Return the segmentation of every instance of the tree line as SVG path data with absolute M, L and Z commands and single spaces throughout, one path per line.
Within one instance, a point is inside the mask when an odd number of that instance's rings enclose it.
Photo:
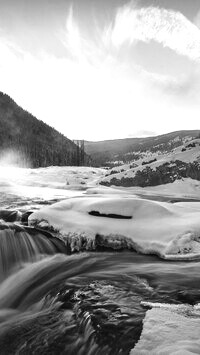
M 37 119 L 32 115 L 20 107 L 7 95 L 0 93 L 0 156 L 6 152 L 12 151 L 17 155 L 18 153 L 21 164 L 25 166 L 28 165 L 34 168 L 55 165 L 61 166 L 70 165 L 90 165 L 90 158 L 85 153 L 83 140 L 77 144 L 77 142 L 73 142 L 57 131 L 42 121 Z

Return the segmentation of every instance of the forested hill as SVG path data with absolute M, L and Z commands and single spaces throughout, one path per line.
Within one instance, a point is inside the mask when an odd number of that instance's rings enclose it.
M 130 138 L 111 140 L 95 142 L 85 142 L 85 149 L 87 154 L 89 154 L 97 166 L 108 166 L 112 167 L 116 165 L 120 165 L 128 163 L 135 160 L 140 159 L 152 153 L 164 154 L 172 151 L 173 149 L 182 145 L 186 142 L 195 138 L 200 135 L 200 130 L 182 130 L 161 135 L 157 136 L 140 138 Z
M 0 92 L 0 161 L 6 155 L 13 154 L 15 157 L 15 163 L 22 166 L 43 167 L 54 165 L 62 166 L 65 165 L 81 165 L 88 164 L 89 157 L 82 152 L 80 150 L 73 142 L 57 131 L 43 122 L 37 119 L 32 115 L 20 107 L 7 95 Z

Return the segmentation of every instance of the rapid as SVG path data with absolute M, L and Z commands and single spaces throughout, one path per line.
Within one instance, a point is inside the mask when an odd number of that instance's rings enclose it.
M 171 261 L 163 260 L 154 255 L 143 255 L 134 251 L 119 251 L 103 248 L 94 251 L 71 254 L 65 244 L 58 238 L 50 232 L 27 226 L 27 213 L 33 206 L 38 208 L 52 201 L 30 197 L 26 198 L 5 193 L 0 200 L 2 204 L 0 230 L 0 355 L 31 354 L 108 355 L 127 355 L 132 352 L 140 340 L 147 310 L 151 308 L 150 304 L 162 304 L 194 306 L 200 302 L 200 266 L 199 261 Z M 137 351 L 133 354 L 148 354 Z

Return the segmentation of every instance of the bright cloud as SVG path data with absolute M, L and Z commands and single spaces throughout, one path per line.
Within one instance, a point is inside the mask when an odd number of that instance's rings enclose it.
M 194 105 L 191 100 L 183 99 L 175 93 L 183 83 L 173 78 L 148 72 L 134 64 L 134 60 L 121 60 L 113 47 L 119 48 L 126 42 L 131 45 L 140 40 L 146 42 L 153 39 L 179 53 L 184 54 L 196 61 L 200 55 L 200 31 L 181 14 L 170 11 L 154 8 L 138 9 L 128 5 L 118 10 L 112 24 L 108 24 L 106 28 L 102 30 L 94 28 L 98 35 L 96 42 L 93 37 L 84 36 L 71 8 L 67 17 L 66 27 L 60 38 L 66 49 L 66 56 L 61 58 L 41 52 L 37 57 L 14 48 L 8 43 L 0 41 L 0 50 L 3 54 L 0 58 L 0 90 L 4 91 L 14 98 L 23 107 L 31 112 L 39 118 L 53 126 L 70 138 L 95 140 L 133 136 L 141 132 L 152 132 L 161 133 L 181 129 L 198 128 L 199 123 L 199 105 Z M 166 88 L 173 88 L 170 92 Z M 184 79 L 185 86 L 188 80 Z
M 75 22 L 73 16 L 73 8 L 71 7 L 69 11 L 69 14 L 67 18 L 66 25 L 66 39 L 62 42 L 66 45 L 70 52 L 72 54 L 76 57 L 83 57 L 83 53 L 84 47 L 82 46 L 83 40 L 80 33 L 79 28 Z
M 154 7 L 150 7 L 138 9 L 132 5 L 126 5 L 118 10 L 113 24 L 106 29 L 104 37 L 106 43 L 110 45 L 111 42 L 116 47 L 120 47 L 125 42 L 132 44 L 138 41 L 148 42 L 154 40 L 161 44 L 170 48 L 180 54 L 187 56 L 191 59 L 196 60 L 200 60 L 200 30 L 196 25 L 192 23 L 183 15 L 181 13 L 170 10 L 162 9 Z

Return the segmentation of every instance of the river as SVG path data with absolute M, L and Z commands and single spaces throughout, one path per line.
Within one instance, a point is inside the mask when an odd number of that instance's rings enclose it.
M 194 305 L 200 302 L 200 265 L 198 261 L 172 261 L 162 260 L 156 256 L 139 254 L 133 251 L 113 251 L 103 248 L 94 252 L 70 254 L 66 247 L 50 233 L 26 226 L 26 218 L 21 218 L 31 207 L 37 208 L 56 201 L 58 196 L 53 200 L 37 199 L 32 196 L 25 199 L 24 196 L 8 194 L 4 191 L 1 196 L 0 253 L 0 350 L 1 355 L 32 354 L 107 355 L 128 355 L 138 342 L 142 333 L 145 316 L 149 308 L 147 304 Z

